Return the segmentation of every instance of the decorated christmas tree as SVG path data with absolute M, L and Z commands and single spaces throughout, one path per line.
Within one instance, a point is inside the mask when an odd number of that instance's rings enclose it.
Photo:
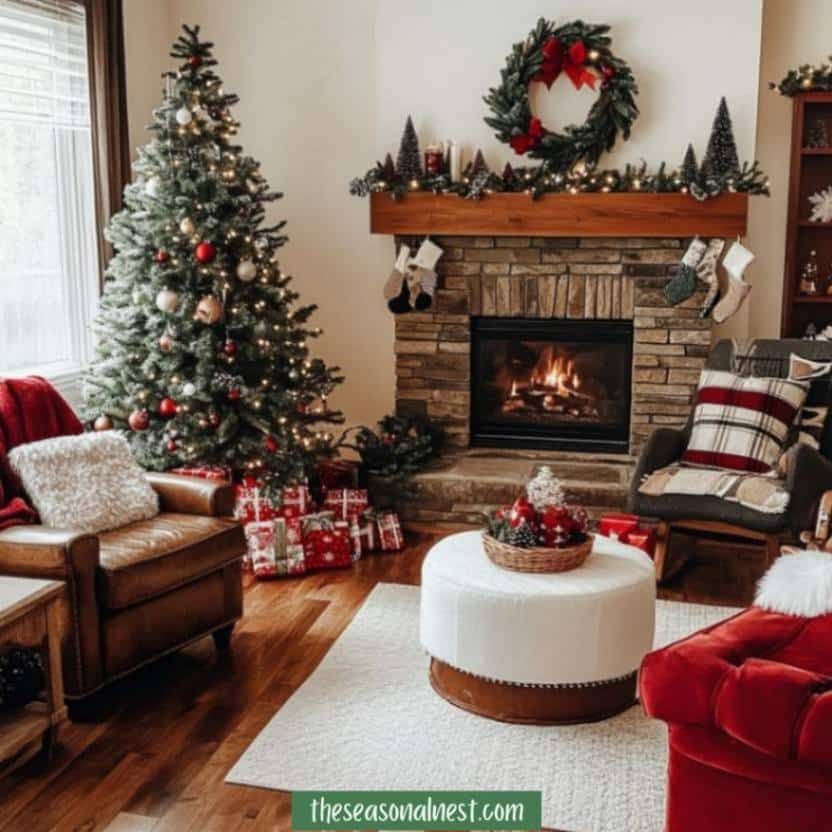
M 699 171 L 695 151 L 691 143 L 687 148 L 682 162 L 681 171 L 681 179 L 687 186 L 698 181 Z
M 705 156 L 703 160 L 701 172 L 704 179 L 710 176 L 719 178 L 739 174 L 740 168 L 738 153 L 732 127 L 732 123 L 725 97 L 722 97 L 714 121 Z
M 124 209 L 114 216 L 106 232 L 116 252 L 109 265 L 96 325 L 97 357 L 85 380 L 85 408 L 96 429 L 124 429 L 142 465 L 156 471 L 186 464 L 217 464 L 257 474 L 269 489 L 296 481 L 330 440 L 325 424 L 341 421 L 341 414 L 328 408 L 328 397 L 340 380 L 337 369 L 310 355 L 309 342 L 321 332 L 308 324 L 316 307 L 297 305 L 299 296 L 280 267 L 277 251 L 284 245 L 283 222 L 265 225 L 265 204 L 282 196 L 270 190 L 257 163 L 234 142 L 239 124 L 230 112 L 238 97 L 223 91 L 210 44 L 199 40 L 199 28 L 184 27 L 170 54 L 180 63 L 178 71 L 165 74 L 167 91 L 150 127 L 156 136 L 138 152 L 135 181 L 124 189 Z
M 421 174 L 421 162 L 418 138 L 411 117 L 408 116 L 401 140 L 396 162 L 396 174 L 405 181 L 417 180 Z

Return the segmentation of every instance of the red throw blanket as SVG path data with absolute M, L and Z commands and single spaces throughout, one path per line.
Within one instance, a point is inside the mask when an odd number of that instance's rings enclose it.
M 36 522 L 37 513 L 26 501 L 22 485 L 9 464 L 6 453 L 19 445 L 63 435 L 78 434 L 84 431 L 82 424 L 69 405 L 47 380 L 35 376 L 25 378 L 0 380 L 0 530 L 9 526 Z

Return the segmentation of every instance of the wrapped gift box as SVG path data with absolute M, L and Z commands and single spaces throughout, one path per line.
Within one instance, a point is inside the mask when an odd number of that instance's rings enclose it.
M 301 533 L 304 538 L 309 532 L 316 531 L 333 530 L 336 518 L 334 513 L 330 511 L 322 511 L 312 514 L 308 514 L 300 518 Z
M 244 525 L 255 522 L 270 521 L 280 516 L 279 505 L 276 501 L 267 499 L 263 494 L 258 482 L 249 478 L 245 478 L 242 483 L 235 485 L 235 516 L 242 521 Z
M 623 513 L 608 513 L 601 516 L 599 522 L 599 532 L 603 535 L 624 542 L 627 535 L 638 527 L 639 523 L 639 516 Z
M 230 468 L 225 466 L 209 466 L 189 466 L 170 469 L 169 473 L 217 481 L 222 481 L 229 482 L 232 478 L 232 472 Z
M 326 492 L 324 504 L 327 509 L 335 512 L 339 519 L 347 521 L 351 518 L 363 514 L 367 509 L 369 505 L 368 493 L 366 489 L 343 488 L 330 490 Z
M 355 559 L 358 559 L 364 554 L 374 551 L 378 548 L 378 537 L 376 516 L 371 512 L 366 512 L 360 516 L 351 518 L 350 523 L 350 534 L 353 539 Z
M 271 521 L 260 521 L 247 524 L 244 528 L 253 572 L 257 578 L 297 575 L 304 574 L 306 570 L 303 547 L 296 544 L 289 544 L 287 524 L 281 517 Z
M 341 522 L 338 526 L 331 529 L 318 529 L 307 532 L 304 536 L 303 545 L 306 565 L 307 569 L 328 569 L 346 567 L 351 565 L 353 561 L 352 546 L 348 527 L 346 523 Z
M 622 542 L 635 546 L 643 551 L 651 557 L 653 557 L 655 548 L 655 530 L 651 527 L 639 527 L 627 533 L 626 538 Z
M 299 485 L 283 489 L 280 500 L 281 516 L 303 516 L 313 511 L 313 507 L 309 489 L 306 485 Z
M 327 459 L 318 463 L 316 470 L 320 486 L 326 491 L 337 489 L 355 489 L 359 487 L 360 473 L 359 463 L 343 459 Z
M 387 552 L 392 551 L 400 551 L 404 546 L 404 539 L 398 515 L 394 512 L 385 512 L 377 514 L 377 527 L 379 538 L 379 548 L 383 551 Z

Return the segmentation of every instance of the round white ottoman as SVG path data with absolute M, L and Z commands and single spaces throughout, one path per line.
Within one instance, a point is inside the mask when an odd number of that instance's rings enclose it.
M 450 535 L 433 546 L 422 565 L 420 635 L 422 646 L 431 657 L 431 682 L 438 693 L 456 705 L 479 714 L 504 721 L 550 724 L 593 721 L 606 718 L 631 706 L 635 700 L 636 672 L 643 657 L 653 646 L 655 603 L 655 574 L 652 561 L 642 550 L 596 535 L 592 554 L 580 568 L 559 574 L 530 574 L 510 571 L 492 564 L 483 551 L 481 532 L 473 531 Z

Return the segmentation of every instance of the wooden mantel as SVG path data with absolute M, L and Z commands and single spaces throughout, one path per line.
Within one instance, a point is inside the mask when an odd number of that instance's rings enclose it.
M 424 193 L 411 193 L 398 200 L 383 192 L 372 194 L 370 200 L 371 232 L 377 234 L 409 234 L 568 237 L 686 237 L 698 235 L 706 237 L 729 237 L 746 234 L 748 193 L 730 193 L 700 202 L 685 193 L 619 193 L 545 194 L 535 201 L 525 194 L 511 193 L 490 194 L 479 200 L 464 199 L 455 195 Z

